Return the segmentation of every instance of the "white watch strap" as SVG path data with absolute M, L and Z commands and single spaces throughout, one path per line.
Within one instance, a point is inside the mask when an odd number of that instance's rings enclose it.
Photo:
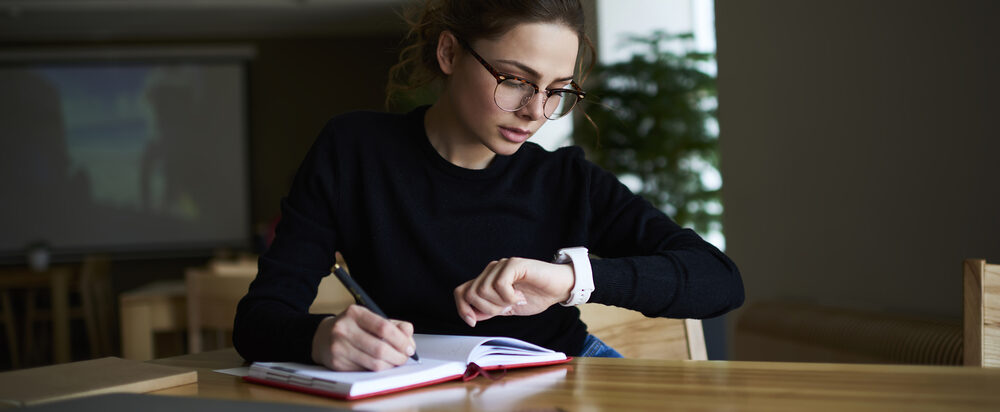
M 573 247 L 559 250 L 556 256 L 555 263 L 572 263 L 574 269 L 575 281 L 568 300 L 559 304 L 565 306 L 576 306 L 587 302 L 595 288 L 591 264 L 587 248 L 583 247 Z

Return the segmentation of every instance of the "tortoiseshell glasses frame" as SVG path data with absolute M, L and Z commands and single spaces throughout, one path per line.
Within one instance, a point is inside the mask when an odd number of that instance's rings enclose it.
M 579 101 L 585 98 L 586 94 L 575 81 L 570 81 L 570 88 L 542 89 L 532 81 L 515 75 L 498 71 L 474 50 L 466 41 L 459 39 L 459 43 L 470 52 L 473 57 L 496 79 L 497 83 L 494 93 L 494 102 L 502 111 L 515 112 L 527 106 L 537 93 L 543 92 L 543 113 L 547 119 L 554 120 L 563 117 L 573 109 Z

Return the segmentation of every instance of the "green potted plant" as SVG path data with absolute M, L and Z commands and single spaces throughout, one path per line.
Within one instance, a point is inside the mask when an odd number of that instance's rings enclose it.
M 701 233 L 721 230 L 720 182 L 705 181 L 706 173 L 717 175 L 717 136 L 714 130 L 717 111 L 715 107 L 716 85 L 714 76 L 701 69 L 702 63 L 713 61 L 714 55 L 692 51 L 694 37 L 690 34 L 671 34 L 656 32 L 647 37 L 631 37 L 628 42 L 643 46 L 627 61 L 595 66 L 584 88 L 588 93 L 584 101 L 586 116 L 579 112 L 575 113 L 574 142 L 585 149 L 590 160 L 618 176 L 636 192 L 664 211 L 682 226 L 692 227 Z M 671 51 L 668 47 L 679 45 L 682 52 Z

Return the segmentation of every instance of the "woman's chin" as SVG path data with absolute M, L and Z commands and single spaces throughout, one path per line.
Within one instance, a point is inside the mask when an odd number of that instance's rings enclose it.
M 519 143 L 515 143 L 504 140 L 498 144 L 490 145 L 489 148 L 495 154 L 504 156 L 508 156 L 512 155 L 518 151 L 523 144 L 523 142 Z

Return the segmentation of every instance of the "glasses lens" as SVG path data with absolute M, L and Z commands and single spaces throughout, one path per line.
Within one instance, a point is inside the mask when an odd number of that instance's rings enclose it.
M 495 90 L 495 102 L 500 109 L 507 111 L 517 111 L 526 105 L 530 100 L 534 93 L 534 88 L 529 84 L 516 79 L 506 79 L 498 84 Z
M 573 93 L 564 92 L 560 92 L 553 92 L 546 102 L 544 109 L 544 112 L 547 119 L 554 120 L 560 118 L 571 111 L 579 99 L 577 95 Z

